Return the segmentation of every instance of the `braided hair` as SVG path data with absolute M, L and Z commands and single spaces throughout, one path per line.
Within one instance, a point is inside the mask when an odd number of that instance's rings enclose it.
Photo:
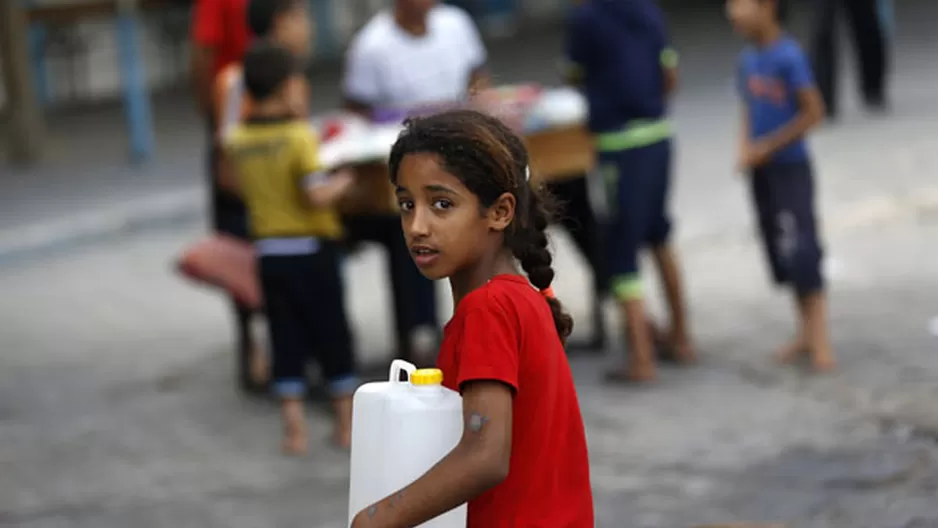
M 396 183 L 399 167 L 405 154 L 430 153 L 437 155 L 444 169 L 458 178 L 479 200 L 483 208 L 488 208 L 505 192 L 511 192 L 516 200 L 515 216 L 505 233 L 505 244 L 519 262 L 534 287 L 543 292 L 548 292 L 555 275 L 545 231 L 551 218 L 555 202 L 542 186 L 535 187 L 528 181 L 530 174 L 528 153 L 521 139 L 496 118 L 472 110 L 455 110 L 406 121 L 404 130 L 392 148 L 389 161 L 389 174 L 392 182 Z M 565 342 L 573 327 L 573 318 L 564 311 L 561 302 L 547 293 L 545 297 L 551 309 L 555 325 L 561 341 Z

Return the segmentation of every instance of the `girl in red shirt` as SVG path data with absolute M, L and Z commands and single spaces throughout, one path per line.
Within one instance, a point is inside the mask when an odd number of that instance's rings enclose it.
M 444 386 L 462 392 L 465 422 L 462 440 L 449 454 L 414 483 L 358 513 L 352 527 L 414 527 L 468 501 L 468 528 L 594 528 L 594 518 L 585 433 L 572 375 L 562 346 L 574 323 L 550 290 L 554 273 L 545 231 L 549 220 L 546 197 L 529 184 L 528 155 L 522 141 L 497 119 L 472 111 L 459 110 L 410 121 L 392 149 L 389 164 L 391 180 L 396 186 L 406 241 L 416 265 L 430 280 L 449 278 L 456 312 L 445 328 L 438 363 L 445 375 Z

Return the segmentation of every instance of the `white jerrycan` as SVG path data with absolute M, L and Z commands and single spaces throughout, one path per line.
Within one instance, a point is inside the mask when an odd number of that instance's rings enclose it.
M 360 511 L 412 483 L 451 451 L 458 443 L 463 432 L 462 401 L 460 394 L 442 386 L 443 374 L 439 369 L 419 369 L 404 360 L 394 360 L 391 365 L 388 382 L 374 382 L 363 385 L 354 393 L 350 469 L 349 524 Z M 427 528 L 466 528 L 467 508 L 465 504 L 420 526 Z M 408 374 L 408 381 L 399 381 L 402 370 Z

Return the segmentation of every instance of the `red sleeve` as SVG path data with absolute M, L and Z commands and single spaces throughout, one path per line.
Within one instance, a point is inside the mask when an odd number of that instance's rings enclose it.
M 489 296 L 471 309 L 464 320 L 462 340 L 459 347 L 457 386 L 462 386 L 465 382 L 481 380 L 492 380 L 505 383 L 517 392 L 518 381 L 520 338 L 517 316 L 495 297 Z
M 224 19 L 223 6 L 221 0 L 197 0 L 195 8 L 193 12 L 192 27 L 192 38 L 195 43 L 204 47 L 214 48 L 220 46 L 223 38 L 223 32 L 222 23 Z

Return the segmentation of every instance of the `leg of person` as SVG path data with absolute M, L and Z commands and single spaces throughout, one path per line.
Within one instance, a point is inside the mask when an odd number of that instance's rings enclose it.
M 305 327 L 309 333 L 312 349 L 327 383 L 335 417 L 332 439 L 336 446 L 347 449 L 351 444 L 352 397 L 359 384 L 355 372 L 355 365 L 352 339 L 345 301 L 344 287 L 340 267 L 340 253 L 337 245 L 326 241 L 317 253 L 308 257 L 307 263 L 302 270 L 297 270 L 297 287 Z
M 836 16 L 837 12 L 837 4 L 842 0 L 815 0 L 814 29 L 812 44 L 812 51 L 815 75 L 826 106 L 828 117 L 834 117 L 837 112 L 837 80 L 838 76 Z
M 592 271 L 593 283 L 592 323 L 593 335 L 585 346 L 588 350 L 601 351 L 605 346 L 606 336 L 601 305 L 608 289 L 608 280 L 605 270 L 606 266 L 602 256 L 598 222 L 593 212 L 588 193 L 587 181 L 585 177 L 579 177 L 548 184 L 548 191 L 564 206 L 560 218 L 561 224 L 570 234 L 582 255 L 588 263 Z
M 761 241 L 771 276 L 774 283 L 781 286 L 787 285 L 790 281 L 778 244 L 782 227 L 779 221 L 778 187 L 784 184 L 784 178 L 788 175 L 783 166 L 771 165 L 754 170 L 751 175 L 751 190 Z M 798 360 L 807 352 L 803 332 L 799 331 L 795 338 L 789 343 L 779 348 L 773 356 L 775 361 L 785 364 Z
M 414 311 L 415 317 L 414 324 L 408 332 L 411 354 L 414 359 L 420 364 L 429 367 L 435 364 L 441 337 L 438 323 L 436 287 L 435 283 L 423 276 L 410 257 L 408 248 L 404 245 L 403 250 L 407 256 L 408 265 L 405 269 L 409 273 L 413 291 Z M 398 219 L 397 229 L 402 230 Z M 400 237 L 403 243 L 403 231 Z
M 606 382 L 642 382 L 653 381 L 656 377 L 654 346 L 644 300 L 643 286 L 639 271 L 639 254 L 645 229 L 646 209 L 646 189 L 642 188 L 642 179 L 633 176 L 643 170 L 639 165 L 643 160 L 642 148 L 622 151 L 600 153 L 600 168 L 608 182 L 610 204 L 615 204 L 615 210 L 610 211 L 610 237 L 608 242 L 610 282 L 611 291 L 619 304 L 628 348 L 625 368 L 607 372 Z
M 260 314 L 231 297 L 231 302 L 235 316 L 236 356 L 236 375 L 241 389 L 247 392 L 256 392 L 264 390 L 268 380 L 267 354 L 264 350 L 253 330 Z M 213 175 L 210 183 L 212 228 L 216 233 L 220 233 L 244 240 L 248 240 L 247 213 L 244 204 L 237 198 L 219 189 Z M 217 165 L 217 148 L 213 147 L 209 157 L 210 171 L 214 176 Z
M 309 348 L 305 335 L 304 321 L 299 307 L 295 301 L 296 291 L 295 271 L 298 267 L 296 261 L 302 257 L 290 256 L 265 256 L 260 258 L 261 281 L 268 315 L 272 352 L 273 388 L 280 401 L 283 430 L 282 448 L 286 454 L 302 454 L 307 450 L 308 441 L 303 400 L 306 393 L 305 366 Z
M 438 329 L 436 313 L 436 295 L 434 283 L 422 276 L 413 261 L 405 242 L 399 217 L 390 215 L 385 221 L 383 232 L 384 238 L 383 242 L 387 247 L 395 311 L 395 323 L 400 357 L 423 366 L 431 365 L 435 361 L 438 339 Z
M 347 242 L 353 244 L 369 241 L 381 244 L 386 251 L 387 272 L 390 276 L 392 305 L 396 343 L 396 347 L 391 353 L 396 357 L 410 360 L 410 350 L 409 333 L 416 316 L 412 313 L 413 303 L 408 301 L 410 293 L 408 284 L 402 278 L 407 264 L 413 262 L 403 242 L 399 218 L 388 215 L 358 215 L 344 218 Z
M 671 176 L 672 142 L 668 140 L 648 147 L 649 163 L 654 170 L 649 172 L 649 187 L 652 191 L 649 201 L 649 215 L 646 241 L 651 248 L 670 312 L 670 326 L 667 336 L 667 347 L 673 359 L 680 363 L 693 363 L 696 358 L 688 328 L 683 284 L 679 261 L 675 251 L 670 243 L 671 221 L 668 212 L 668 200 Z
M 861 90 L 865 103 L 872 109 L 882 109 L 886 106 L 885 87 L 886 57 L 885 29 L 879 13 L 878 0 L 851 0 L 846 2 L 847 14 L 855 44 L 861 76 L 860 80 Z
M 822 250 L 819 242 L 814 211 L 814 187 L 812 169 L 809 163 L 789 164 L 778 195 L 780 202 L 779 222 L 781 229 L 779 248 L 790 274 L 792 284 L 799 302 L 804 345 L 808 352 L 814 369 L 818 371 L 827 371 L 836 367 L 828 334 L 826 301 L 821 270 Z

